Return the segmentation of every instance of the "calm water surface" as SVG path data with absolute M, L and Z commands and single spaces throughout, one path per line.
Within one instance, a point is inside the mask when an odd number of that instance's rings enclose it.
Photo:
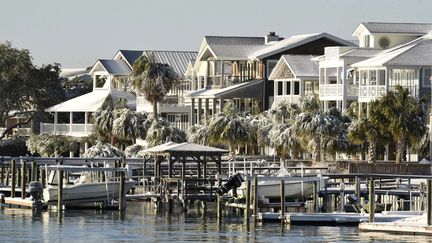
M 394 235 L 382 233 L 369 233 L 359 232 L 356 227 L 338 227 L 288 226 L 282 227 L 278 224 L 268 224 L 246 227 L 240 215 L 225 215 L 221 224 L 218 223 L 213 209 L 215 205 L 209 204 L 205 211 L 202 207 L 192 206 L 186 214 L 175 208 L 170 212 L 166 208 L 156 211 L 152 204 L 147 202 L 128 202 L 128 207 L 125 214 L 121 215 L 116 211 L 76 210 L 67 210 L 59 221 L 55 212 L 44 212 L 39 215 L 32 215 L 31 210 L 22 209 L 0 208 L 0 241 L 4 242 L 19 241 L 43 241 L 47 242 L 60 241 L 83 241 L 87 242 L 106 241 L 171 242 L 273 242 L 406 242 L 432 242 L 432 239 L 426 236 L 412 236 Z

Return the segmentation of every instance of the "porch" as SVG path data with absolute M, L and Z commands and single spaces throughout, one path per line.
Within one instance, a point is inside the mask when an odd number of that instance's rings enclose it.
M 63 135 L 81 137 L 86 136 L 91 134 L 93 130 L 93 124 L 89 123 L 91 112 L 54 112 L 54 123 L 40 123 L 40 134 Z M 67 114 L 69 116 L 67 119 Z

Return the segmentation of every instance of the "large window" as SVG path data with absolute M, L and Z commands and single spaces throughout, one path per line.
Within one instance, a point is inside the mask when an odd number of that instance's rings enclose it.
M 412 69 L 393 69 L 392 72 L 392 76 L 391 85 L 393 86 L 400 85 L 405 87 L 412 86 L 416 86 L 418 81 L 417 77 L 417 73 L 416 70 Z
M 294 95 L 300 95 L 300 85 L 299 81 L 295 81 L 294 84 Z
M 428 68 L 424 68 L 426 69 L 423 69 L 423 81 L 422 86 L 425 87 L 431 87 L 431 79 L 432 69 Z
M 331 67 L 333 68 L 327 68 L 326 71 L 326 84 L 337 84 L 337 75 L 338 77 L 337 68 L 335 67 Z
M 312 95 L 313 93 L 313 89 L 312 82 L 308 81 L 306 81 L 305 84 L 305 95 Z
M 278 95 L 280 96 L 283 95 L 283 83 L 284 82 L 281 81 L 277 82 L 278 90 L 277 96 Z
M 286 95 L 291 95 L 291 81 L 287 81 L 286 84 Z

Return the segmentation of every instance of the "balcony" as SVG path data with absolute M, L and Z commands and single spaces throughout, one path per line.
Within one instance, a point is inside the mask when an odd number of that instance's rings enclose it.
M 344 84 L 320 84 L 319 87 L 319 93 L 320 99 L 325 100 L 342 100 L 344 97 L 344 92 L 343 88 Z M 348 84 L 347 89 L 346 96 L 349 97 L 354 98 L 358 97 L 358 91 L 359 89 L 357 84 Z
M 61 124 L 45 123 L 41 123 L 40 126 L 40 133 L 55 135 L 61 135 L 76 136 L 80 137 L 89 135 L 92 131 L 93 129 L 93 125 L 91 124 Z
M 359 102 L 368 102 L 372 100 L 376 99 L 382 96 L 386 93 L 386 86 L 384 85 L 365 85 L 367 86 L 361 85 L 359 91 Z

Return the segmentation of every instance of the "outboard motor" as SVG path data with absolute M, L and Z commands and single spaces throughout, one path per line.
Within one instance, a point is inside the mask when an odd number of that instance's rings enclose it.
M 29 185 L 29 194 L 31 195 L 31 199 L 35 202 L 33 210 L 40 212 L 43 207 L 43 204 L 41 200 L 42 199 L 43 187 L 41 183 L 37 181 L 31 181 Z
M 244 182 L 244 175 L 241 173 L 236 173 L 228 179 L 228 181 L 219 188 L 217 189 L 217 193 L 220 195 L 222 195 L 226 193 L 230 190 L 234 188 L 240 187 L 242 182 Z

